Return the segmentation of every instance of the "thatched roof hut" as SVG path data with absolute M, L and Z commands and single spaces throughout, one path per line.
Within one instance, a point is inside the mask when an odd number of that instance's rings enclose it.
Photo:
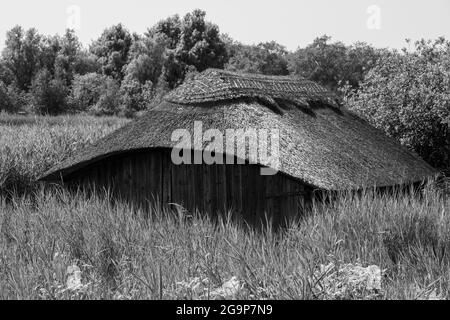
M 43 180 L 88 181 L 97 178 L 108 182 L 113 173 L 106 173 L 107 177 L 101 178 L 91 170 L 95 167 L 104 168 L 108 160 L 123 166 L 123 158 L 135 154 L 166 154 L 166 158 L 160 155 L 158 161 L 171 161 L 166 152 L 178 144 L 172 140 L 172 132 L 181 128 L 193 131 L 194 121 L 201 121 L 203 130 L 214 129 L 224 132 L 228 129 L 244 129 L 251 128 L 271 130 L 275 128 L 279 131 L 279 155 L 278 176 L 291 183 L 307 187 L 328 190 L 360 189 L 366 187 L 384 187 L 416 182 L 434 174 L 435 170 L 415 154 L 342 106 L 330 92 L 316 83 L 302 78 L 283 76 L 270 76 L 234 73 L 222 70 L 210 69 L 199 74 L 168 94 L 163 102 L 139 118 L 96 142 L 54 167 L 44 176 Z M 171 185 L 168 196 L 164 196 L 164 177 L 159 176 L 157 186 L 150 188 L 160 197 L 172 202 L 174 190 L 173 174 L 175 166 L 171 165 Z M 248 162 L 247 166 L 270 166 L 270 164 L 261 160 L 260 154 L 252 154 L 247 147 L 244 157 Z M 202 185 L 203 191 L 207 186 L 203 183 L 197 183 L 195 178 L 199 173 L 188 168 L 184 189 L 198 189 L 191 184 Z M 200 151 L 208 147 L 208 142 L 192 143 L 191 150 Z M 227 170 L 223 168 L 223 179 L 215 178 L 215 182 L 225 184 Z M 141 165 L 141 173 L 149 159 L 140 164 L 131 162 L 130 167 Z M 159 164 L 152 176 L 160 170 L 165 171 L 164 165 Z M 139 182 L 131 181 L 131 189 L 134 183 L 145 189 Z M 241 199 L 245 188 L 241 182 Z M 206 196 L 201 193 L 197 202 Z M 138 173 L 135 179 L 143 180 Z M 234 187 L 228 178 L 228 186 Z M 185 197 L 191 197 L 188 191 Z

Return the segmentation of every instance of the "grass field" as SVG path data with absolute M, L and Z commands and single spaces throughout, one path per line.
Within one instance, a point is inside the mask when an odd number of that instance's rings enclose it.
M 343 195 L 331 204 L 317 203 L 310 214 L 282 231 L 274 232 L 268 227 L 258 231 L 228 220 L 216 223 L 201 215 L 188 213 L 181 210 L 153 210 L 149 216 L 125 204 L 109 202 L 107 195 L 88 197 L 81 193 L 74 195 L 62 189 L 45 189 L 35 182 L 36 177 L 80 147 L 124 124 L 126 120 L 115 118 L 72 117 L 36 118 L 0 115 L 0 299 L 174 299 L 209 298 L 230 279 L 237 279 L 239 287 L 234 293 L 235 298 L 266 299 L 324 299 L 328 298 L 421 299 L 446 299 L 450 297 L 450 201 L 429 189 L 421 197 L 410 194 L 381 195 L 368 191 L 359 196 Z M 340 278 L 335 271 L 348 264 L 361 266 L 376 265 L 382 270 L 381 288 L 374 291 L 353 287 Z M 68 267 L 77 265 L 76 287 L 69 285 Z M 326 273 L 321 271 L 325 265 L 331 266 Z
M 112 117 L 101 118 L 85 116 L 61 116 L 57 117 L 29 116 L 17 116 L 5 114 L 0 114 L 0 193 L 10 192 L 14 190 L 21 194 L 35 190 L 37 186 L 35 182 L 38 177 L 55 164 L 67 157 L 76 149 L 96 140 L 126 123 L 128 120 Z

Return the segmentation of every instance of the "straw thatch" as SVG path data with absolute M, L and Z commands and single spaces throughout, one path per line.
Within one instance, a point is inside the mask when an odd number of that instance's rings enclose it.
M 184 128 L 192 132 L 194 121 L 202 121 L 203 129 L 220 129 L 223 133 L 227 129 L 279 129 L 280 136 L 280 172 L 308 184 L 327 190 L 358 189 L 364 187 L 397 185 L 419 181 L 434 174 L 435 170 L 413 153 L 340 105 L 333 95 L 316 83 L 300 78 L 240 74 L 212 69 L 200 74 L 182 85 L 167 95 L 162 103 L 139 118 L 77 153 L 50 170 L 42 179 L 47 180 L 59 180 L 93 163 L 117 154 L 145 149 L 160 148 L 171 148 L 177 143 L 170 140 L 174 129 Z M 259 157 L 254 160 L 248 151 L 244 157 L 263 165 Z M 202 144 L 201 149 L 205 148 L 207 144 Z

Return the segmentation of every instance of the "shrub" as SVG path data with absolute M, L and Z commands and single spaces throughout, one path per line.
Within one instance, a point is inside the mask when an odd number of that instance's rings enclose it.
M 99 98 L 96 104 L 88 109 L 90 113 L 96 115 L 113 115 L 119 113 L 120 101 L 120 92 L 119 94 L 120 87 L 117 81 L 107 76 L 104 83 L 100 88 L 101 89 Z
M 0 111 L 13 112 L 17 112 L 26 107 L 28 98 L 26 93 L 20 90 L 14 83 L 9 84 L 11 85 L 5 86 L 7 85 L 0 80 Z
M 68 89 L 63 81 L 58 79 L 52 79 L 50 72 L 46 69 L 42 69 L 37 73 L 32 82 L 30 92 L 30 96 L 33 110 L 38 113 L 52 115 L 59 114 L 67 110 L 67 101 Z
M 90 73 L 83 75 L 75 75 L 72 87 L 72 91 L 70 97 L 70 104 L 73 110 L 82 111 L 86 111 L 98 115 L 110 115 L 118 112 L 120 103 L 119 88 L 119 84 L 113 79 L 107 76 L 95 73 Z
M 1 81 L 0 82 L 0 111 L 6 111 L 11 112 L 13 109 L 13 103 L 9 95 L 7 86 Z
M 153 96 L 153 84 L 149 81 L 142 85 L 139 81 L 132 79 L 126 79 L 121 84 L 120 92 L 121 102 L 120 111 L 121 115 L 126 116 L 130 116 L 140 111 L 145 110 L 148 104 L 151 100 Z
M 362 83 L 359 91 L 355 92 L 347 91 L 347 99 L 350 107 L 373 124 L 415 151 L 427 161 L 436 168 L 449 169 L 450 157 L 450 93 L 448 89 L 450 85 L 450 43 L 443 39 L 439 39 L 433 43 L 422 41 L 415 44 L 415 51 L 411 52 L 405 50 L 401 53 L 394 52 L 386 53 L 379 62 L 367 75 Z
M 96 73 L 89 73 L 84 75 L 75 75 L 72 85 L 72 89 L 70 97 L 70 103 L 73 109 L 80 111 L 86 111 L 92 106 L 96 104 L 101 94 L 102 89 L 101 89 L 107 77 Z

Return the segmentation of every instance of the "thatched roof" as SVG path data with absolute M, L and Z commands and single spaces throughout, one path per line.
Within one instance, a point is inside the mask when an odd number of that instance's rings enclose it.
M 407 149 L 340 105 L 331 93 L 315 83 L 301 78 L 268 76 L 233 73 L 221 70 L 210 69 L 189 80 L 166 96 L 163 102 L 139 118 L 87 147 L 50 170 L 42 179 L 47 180 L 58 180 L 92 163 L 116 154 L 154 148 L 171 148 L 177 143 L 170 140 L 173 130 L 183 128 L 193 132 L 194 121 L 202 121 L 204 131 L 210 128 L 219 130 L 252 128 L 261 129 L 280 129 L 280 172 L 311 185 L 328 190 L 357 189 L 372 186 L 388 186 L 419 181 L 434 174 L 436 171 L 415 154 Z M 247 151 L 246 158 L 252 160 Z M 268 164 L 252 159 L 260 164 Z

